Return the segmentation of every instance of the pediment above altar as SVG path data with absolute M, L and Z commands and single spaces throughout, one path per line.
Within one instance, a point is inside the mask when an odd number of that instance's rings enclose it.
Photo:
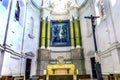
M 62 15 L 67 14 L 69 13 L 69 10 L 73 9 L 75 7 L 79 7 L 76 2 L 75 0 L 44 0 L 43 5 L 44 6 L 41 6 L 42 9 L 46 9 L 50 11 L 51 14 L 57 15 L 61 15 L 64 14 Z

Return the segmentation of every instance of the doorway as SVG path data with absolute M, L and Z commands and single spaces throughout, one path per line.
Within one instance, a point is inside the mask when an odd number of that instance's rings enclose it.
M 30 78 L 31 66 L 31 59 L 26 59 L 26 67 L 25 76 L 26 80 L 28 80 Z
M 93 78 L 97 78 L 97 76 L 95 68 L 95 57 L 92 57 L 91 59 L 90 57 L 92 71 L 92 76 Z

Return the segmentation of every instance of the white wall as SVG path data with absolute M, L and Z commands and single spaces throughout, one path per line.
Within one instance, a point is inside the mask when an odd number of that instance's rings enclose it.
M 40 18 L 39 10 L 33 6 L 29 1 L 28 4 L 29 7 L 26 8 L 25 0 L 23 1 L 25 2 L 21 1 L 19 2 L 23 4 L 21 5 L 20 6 L 21 11 L 20 16 L 20 20 L 19 22 L 15 20 L 14 16 L 15 12 L 15 10 L 16 0 L 13 1 L 13 2 L 10 18 L 8 33 L 7 38 L 6 44 L 10 46 L 6 46 L 10 49 L 18 53 L 16 53 L 12 52 L 15 54 L 19 54 L 17 55 L 21 56 L 21 53 L 26 53 L 31 51 L 35 56 L 36 57 L 29 57 L 21 58 L 12 54 L 8 52 L 5 52 L 3 62 L 2 70 L 1 75 L 23 75 L 25 74 L 26 60 L 25 58 L 30 58 L 32 59 L 31 70 L 31 75 L 35 75 L 36 69 L 36 58 L 38 46 L 39 36 L 39 25 L 40 27 L 39 20 L 40 22 L 39 18 Z M 0 25 L 3 25 L 1 26 L 0 27 L 0 44 L 2 45 L 4 40 L 4 36 L 6 27 L 8 13 L 8 9 L 5 9 L 2 4 L 2 2 L 0 2 Z M 34 38 L 32 39 L 29 38 L 28 35 L 31 31 L 30 18 L 31 17 L 33 17 L 34 21 L 33 30 Z M 27 8 L 27 12 L 26 10 Z M 26 17 L 26 21 L 25 19 Z M 0 57 L 2 57 L 1 55 Z
M 94 15 L 95 15 L 94 10 L 94 8 L 92 0 L 88 0 L 86 4 L 82 6 L 81 7 L 79 11 L 80 20 L 81 32 L 82 38 L 82 42 L 83 46 L 82 46 L 84 51 L 85 63 L 86 74 L 92 74 L 91 65 L 90 58 L 93 57 L 94 57 L 94 50 L 95 52 L 94 47 L 94 42 L 92 32 L 92 28 L 91 21 L 92 20 L 83 18 L 86 16 L 90 16 L 91 14 Z
M 4 39 L 5 29 L 7 21 L 7 11 L 9 11 L 5 9 L 5 6 L 4 8 L 1 1 L 0 4 L 0 26 L 1 24 L 0 29 L 0 44 L 3 44 Z
M 14 53 L 16 54 L 19 53 L 19 55 L 21 51 L 22 41 L 23 27 L 22 25 L 21 27 L 22 23 L 20 24 L 17 20 L 16 22 L 14 18 L 15 10 L 16 1 L 13 1 L 12 6 L 10 18 L 9 22 L 8 31 L 6 43 L 8 46 L 6 46 L 10 49 L 11 49 L 18 53 Z M 5 52 L 4 55 L 2 70 L 1 75 L 20 75 L 21 71 L 20 66 L 21 68 L 20 64 L 21 66 L 21 58 L 13 55 L 7 52 Z M 3 44 L 5 33 L 6 26 L 7 22 L 8 15 L 10 3 L 10 0 L 9 3 L 8 9 L 5 9 L 1 3 L 0 1 L 0 8 L 1 6 L 0 11 L 0 19 L 1 17 L 0 22 L 0 24 L 4 26 L 2 26 L 0 28 L 0 33 L 1 31 L 0 38 L 0 44 Z M 24 8 L 24 4 L 23 6 L 20 7 Z M 24 16 L 23 17 L 24 19 Z
M 36 57 L 32 58 L 31 71 L 31 75 L 35 75 L 36 74 L 37 60 L 36 62 L 37 58 L 36 60 L 37 56 L 37 52 L 39 43 L 39 36 L 40 22 L 40 14 L 39 10 L 34 7 L 31 3 L 28 3 L 27 7 L 26 18 L 25 29 L 25 33 L 24 38 L 25 36 L 24 41 L 23 52 L 27 53 L 28 52 L 32 52 L 35 56 Z M 31 34 L 32 24 L 33 26 L 33 35 L 32 33 L 33 38 L 31 38 L 27 35 Z M 30 20 L 31 20 L 31 16 L 33 19 L 33 25 Z
M 119 24 L 120 26 L 119 20 L 120 10 L 119 12 L 120 1 L 118 0 L 104 0 L 104 7 L 105 15 L 104 19 L 101 19 L 99 24 L 97 25 L 96 30 L 97 34 L 97 38 L 98 42 L 97 40 L 99 50 L 100 52 L 99 56 L 101 59 L 102 72 L 105 73 L 119 73 L 120 71 L 120 59 L 119 55 L 120 56 L 119 52 L 120 38 L 119 36 L 120 32 L 119 33 L 120 29 Z M 96 14 L 97 12 L 98 14 L 97 10 L 98 11 L 96 7 Z

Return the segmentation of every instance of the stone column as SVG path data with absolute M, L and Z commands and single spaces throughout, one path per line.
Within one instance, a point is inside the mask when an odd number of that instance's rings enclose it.
M 38 51 L 37 64 L 37 72 L 36 70 L 38 76 L 39 75 L 45 75 L 46 73 L 45 72 L 47 69 L 47 65 L 49 64 L 50 58 L 50 50 L 49 50 L 45 48 L 46 49 L 39 49 Z
M 47 19 L 43 18 L 42 23 L 42 29 L 41 33 L 42 31 L 41 40 L 41 48 L 45 48 L 46 38 L 46 20 Z
M 73 21 L 74 20 L 70 19 L 70 35 L 71 47 L 74 48 L 75 47 L 74 36 L 74 32 Z
M 84 60 L 83 49 L 79 48 L 74 48 L 76 49 L 71 49 L 71 59 L 73 64 L 74 64 L 77 71 L 77 74 L 85 74 L 86 73 L 85 68 Z
M 81 48 L 82 46 L 82 39 L 81 30 L 80 21 L 78 17 L 78 22 L 79 32 L 80 44 Z
M 39 47 L 41 47 L 41 43 L 42 37 L 42 17 L 40 21 L 40 26 L 39 37 Z
M 49 50 L 50 46 L 50 19 L 48 19 L 47 24 L 47 47 Z
M 74 20 L 75 30 L 75 35 L 76 47 L 80 47 L 80 31 L 78 19 L 76 16 Z

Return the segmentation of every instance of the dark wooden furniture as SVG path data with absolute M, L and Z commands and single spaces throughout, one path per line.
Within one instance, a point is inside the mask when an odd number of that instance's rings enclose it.
M 2 76 L 1 80 L 14 80 L 14 77 L 10 76 Z
M 84 75 L 77 75 L 77 80 L 82 79 L 91 79 L 91 76 L 88 74 Z

